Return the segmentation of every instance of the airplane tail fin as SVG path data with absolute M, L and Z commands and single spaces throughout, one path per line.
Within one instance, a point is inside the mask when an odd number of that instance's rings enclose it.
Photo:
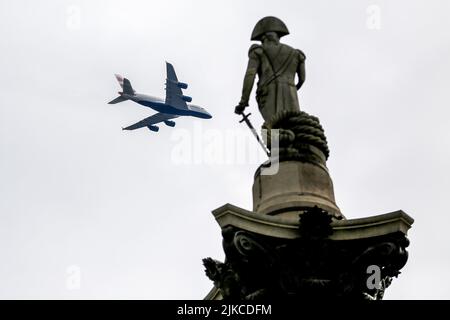
M 132 87 L 130 81 L 126 78 L 125 78 L 118 74 L 114 74 L 121 87 L 123 91 L 124 92 L 119 92 L 120 96 L 107 103 L 110 104 L 114 104 L 122 102 L 127 100 L 129 99 L 123 96 L 124 94 L 131 95 L 135 95 L 135 92 Z
M 135 90 L 132 87 L 130 81 L 126 78 L 125 78 L 118 74 L 115 74 L 115 76 L 121 87 L 122 87 L 124 95 L 125 94 L 133 95 L 135 94 Z

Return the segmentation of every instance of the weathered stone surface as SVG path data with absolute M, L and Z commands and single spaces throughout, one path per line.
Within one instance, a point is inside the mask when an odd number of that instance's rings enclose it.
M 298 217 L 298 213 L 307 208 L 318 206 L 332 214 L 334 218 L 341 219 L 342 215 L 335 202 L 333 184 L 327 168 L 323 164 L 295 161 L 284 161 L 279 163 L 279 170 L 277 174 L 273 175 L 262 175 L 260 167 L 255 174 L 253 188 L 253 211 L 257 213 L 263 214 Z
M 406 248 L 409 244 L 406 234 L 414 220 L 401 211 L 363 219 L 333 221 L 332 217 L 318 207 L 307 209 L 296 223 L 290 219 L 285 219 L 252 213 L 227 204 L 213 212 L 222 229 L 223 245 L 227 260 L 223 263 L 210 258 L 204 259 L 207 276 L 214 281 L 215 286 L 206 299 L 249 300 L 291 298 L 312 298 L 321 299 L 342 298 L 358 300 L 367 299 L 382 299 L 385 290 L 391 283 L 393 277 L 397 277 L 408 258 Z M 369 266 L 377 266 L 380 270 L 380 281 L 377 287 L 367 287 L 368 270 Z M 270 232 L 271 227 L 279 230 Z M 284 237 L 279 236 L 284 232 Z
M 282 110 L 272 115 L 271 118 L 264 122 L 262 129 L 266 130 L 267 134 L 266 143 L 268 147 L 272 149 L 272 153 L 275 153 L 275 149 L 271 144 L 271 138 L 272 130 L 278 130 L 279 139 L 277 152 L 279 161 L 296 161 L 314 163 L 325 165 L 327 159 L 328 159 L 330 152 L 324 130 L 318 118 L 303 111 Z M 265 139 L 266 135 L 262 134 Z
M 301 111 L 288 111 L 284 110 L 273 115 L 271 119 L 264 123 L 263 128 L 268 130 L 266 142 L 272 150 L 271 162 L 279 161 L 279 169 L 277 173 L 272 175 L 264 175 L 264 168 L 268 166 L 270 162 L 261 165 L 257 170 L 254 177 L 253 192 L 253 211 L 262 214 L 286 216 L 297 216 L 302 210 L 316 206 L 316 205 L 330 213 L 336 219 L 344 218 L 335 201 L 334 192 L 332 180 L 326 166 L 326 160 L 329 154 L 327 142 L 324 132 L 318 118 Z M 279 141 L 277 149 L 270 145 L 272 130 L 278 130 Z
M 294 239 L 299 237 L 299 220 L 298 216 L 278 216 L 262 215 L 230 204 L 226 204 L 212 211 L 214 217 L 221 228 L 229 226 L 266 236 L 284 239 Z M 347 240 L 355 240 L 367 238 L 382 237 L 391 234 L 400 233 L 406 236 L 414 221 L 410 216 L 401 210 L 393 212 L 364 218 L 352 219 L 333 220 L 331 224 L 333 232 L 328 238 L 336 241 Z

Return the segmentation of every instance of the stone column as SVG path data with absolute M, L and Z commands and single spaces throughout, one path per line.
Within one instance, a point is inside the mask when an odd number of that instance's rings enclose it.
M 325 135 L 318 118 L 299 111 L 290 111 L 277 114 L 262 128 L 279 130 L 279 147 L 271 154 L 278 154 L 277 158 L 271 157 L 271 161 L 260 166 L 255 173 L 253 188 L 253 212 L 227 204 L 212 212 L 222 230 L 223 248 L 227 259 L 223 262 L 208 258 L 203 260 L 207 275 L 215 284 L 206 299 L 251 300 L 290 298 L 302 300 L 307 298 L 326 299 L 342 298 L 355 300 L 370 299 L 382 299 L 385 291 L 409 259 L 406 249 L 410 245 L 406 235 L 413 222 L 412 218 L 400 210 L 395 212 L 366 218 L 346 220 L 335 202 L 332 180 L 326 166 L 329 151 Z M 279 161 L 279 171 L 273 175 L 263 175 L 264 167 Z M 271 144 L 269 136 L 265 144 Z M 368 272 L 379 272 L 376 275 Z

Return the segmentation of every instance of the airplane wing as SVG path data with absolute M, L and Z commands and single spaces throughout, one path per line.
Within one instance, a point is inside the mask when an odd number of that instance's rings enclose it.
M 171 119 L 178 117 L 178 115 L 173 114 L 157 113 L 140 121 L 134 124 L 127 127 L 123 128 L 123 130 L 133 130 L 144 127 L 149 127 L 157 123 L 158 123 Z
M 182 99 L 183 95 L 181 87 L 178 85 L 178 81 L 173 65 L 167 62 L 166 63 L 167 74 L 166 83 L 166 96 L 165 103 L 174 107 L 182 109 L 188 109 L 186 101 Z

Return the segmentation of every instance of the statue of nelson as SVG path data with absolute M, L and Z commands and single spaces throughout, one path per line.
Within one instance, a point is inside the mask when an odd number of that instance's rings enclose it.
M 261 41 L 261 45 L 254 44 L 250 47 L 248 55 L 249 59 L 248 65 L 244 80 L 241 100 L 235 109 L 235 113 L 241 114 L 248 105 L 249 98 L 254 82 L 257 73 L 259 80 L 257 84 L 256 98 L 259 109 L 265 121 L 268 121 L 273 115 L 282 110 L 300 110 L 298 99 L 297 92 L 305 81 L 305 56 L 302 51 L 293 48 L 287 45 L 280 43 L 280 38 L 290 33 L 285 24 L 279 19 L 275 17 L 264 17 L 256 25 L 252 33 L 251 40 L 256 40 Z M 295 82 L 295 74 L 299 75 L 297 85 Z

